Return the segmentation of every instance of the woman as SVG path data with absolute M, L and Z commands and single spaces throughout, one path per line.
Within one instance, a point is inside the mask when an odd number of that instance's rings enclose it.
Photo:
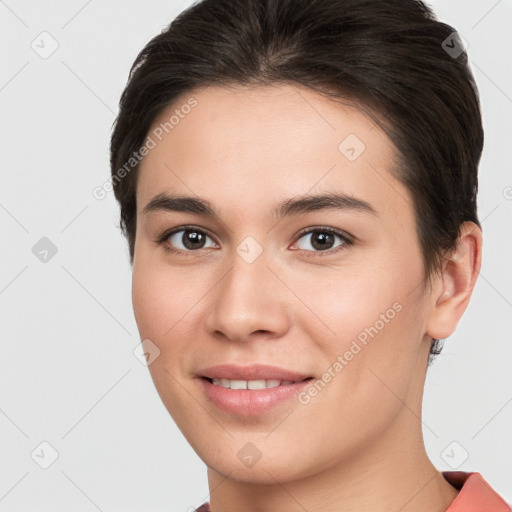
M 461 38 L 423 3 L 412 0 L 203 0 L 185 11 L 143 49 L 133 65 L 111 140 L 112 181 L 121 209 L 121 226 L 128 239 L 133 273 L 133 306 L 153 381 L 163 402 L 185 437 L 207 466 L 210 500 L 197 510 L 214 512 L 319 510 L 396 511 L 507 511 L 511 508 L 492 490 L 479 473 L 439 472 L 426 454 L 422 434 L 421 407 L 426 369 L 456 327 L 469 302 L 481 264 L 482 234 L 476 210 L 477 170 L 484 140 L 478 95 Z

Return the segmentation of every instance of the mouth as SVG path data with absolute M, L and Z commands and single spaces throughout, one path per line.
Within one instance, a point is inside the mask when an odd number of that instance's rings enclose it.
M 291 371 L 277 367 L 265 365 L 239 366 L 228 364 L 211 367 L 196 372 L 197 381 L 201 384 L 200 388 L 209 402 L 219 410 L 234 416 L 258 416 L 267 413 L 281 405 L 293 403 L 293 399 L 315 378 L 312 376 Z
M 263 381 L 265 382 L 265 387 L 278 387 L 281 383 L 290 381 L 294 383 L 299 382 L 312 377 L 306 373 L 301 373 L 275 366 L 259 364 L 254 364 L 247 366 L 243 366 L 232 364 L 222 364 L 206 368 L 196 371 L 196 376 L 209 379 L 213 384 L 228 386 L 228 381 L 233 384 L 232 389 L 262 389 Z M 248 383 L 252 386 L 261 386 L 256 388 L 246 387 L 235 387 L 244 385 L 244 383 Z
M 237 379 L 217 378 L 201 377 L 205 380 L 216 386 L 220 386 L 227 389 L 240 390 L 260 390 L 293 385 L 302 382 L 312 380 L 314 377 L 307 377 L 303 379 L 294 381 L 294 380 L 264 379 L 247 380 Z

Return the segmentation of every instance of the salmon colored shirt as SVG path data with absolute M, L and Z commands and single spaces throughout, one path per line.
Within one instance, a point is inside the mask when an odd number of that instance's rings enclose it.
M 460 492 L 446 511 L 447 512 L 512 512 L 512 508 L 494 491 L 478 472 L 443 471 L 441 475 L 453 486 Z M 209 502 L 207 502 L 198 507 L 195 512 L 210 512 Z
M 458 495 L 449 507 L 446 512 L 508 512 L 512 511 L 511 506 L 506 503 L 483 478 L 480 473 L 476 472 L 450 471 L 442 471 L 443 477 L 453 486 L 460 490 Z

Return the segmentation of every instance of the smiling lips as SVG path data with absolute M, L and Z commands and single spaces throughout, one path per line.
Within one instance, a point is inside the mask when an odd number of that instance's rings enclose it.
M 276 367 L 264 365 L 254 365 L 247 367 L 226 364 L 212 367 L 201 370 L 197 374 L 207 397 L 221 410 L 234 414 L 248 416 L 263 414 L 278 404 L 296 395 L 313 377 Z
M 258 380 L 273 380 L 299 382 L 305 380 L 311 376 L 289 371 L 285 369 L 273 366 L 255 364 L 246 367 L 229 364 L 224 364 L 211 367 L 198 371 L 197 376 L 204 377 L 211 379 L 222 379 L 247 381 Z
M 277 387 L 281 385 L 291 385 L 294 381 L 289 380 L 283 381 L 276 379 L 265 379 L 249 380 L 227 379 L 214 378 L 210 380 L 212 380 L 213 384 L 221 386 L 228 389 L 244 389 L 255 390 L 272 388 Z

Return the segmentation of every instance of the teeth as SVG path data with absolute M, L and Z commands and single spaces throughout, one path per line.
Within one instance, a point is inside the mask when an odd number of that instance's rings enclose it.
M 247 389 L 247 381 L 241 380 L 232 380 L 231 379 L 230 384 L 231 389 Z
M 277 379 L 257 380 L 236 380 L 212 378 L 213 384 L 222 386 L 222 387 L 239 390 L 240 389 L 245 389 L 256 390 L 277 387 L 281 385 L 291 385 L 294 381 L 289 380 L 285 381 L 275 380 Z
M 247 381 L 247 389 L 255 390 L 260 389 L 266 389 L 267 385 L 266 381 L 264 380 L 250 380 L 252 381 Z

